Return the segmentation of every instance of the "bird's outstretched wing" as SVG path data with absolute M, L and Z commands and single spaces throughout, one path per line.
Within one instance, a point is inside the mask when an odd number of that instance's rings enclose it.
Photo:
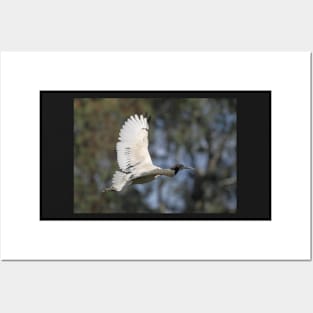
M 148 149 L 148 133 L 149 127 L 147 118 L 142 115 L 138 116 L 137 114 L 129 117 L 124 124 L 121 129 L 119 135 L 119 140 L 116 145 L 118 165 L 123 172 L 132 172 L 136 175 L 136 171 L 147 169 L 150 167 L 153 167 L 152 161 Z

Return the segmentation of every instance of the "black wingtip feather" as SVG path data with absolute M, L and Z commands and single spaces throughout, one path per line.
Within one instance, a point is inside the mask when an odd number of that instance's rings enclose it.
M 151 115 L 149 115 L 149 114 L 145 112 L 143 115 L 147 120 L 148 124 L 151 120 Z

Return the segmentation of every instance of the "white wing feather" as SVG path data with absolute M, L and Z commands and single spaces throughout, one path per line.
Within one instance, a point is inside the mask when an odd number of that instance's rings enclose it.
M 148 170 L 154 167 L 148 149 L 148 131 L 149 127 L 148 123 L 147 118 L 142 115 L 138 116 L 137 114 L 129 117 L 124 124 L 121 129 L 119 135 L 119 140 L 116 146 L 117 154 L 117 158 L 118 164 L 121 170 L 125 172 L 131 172 L 137 174 L 143 170 Z

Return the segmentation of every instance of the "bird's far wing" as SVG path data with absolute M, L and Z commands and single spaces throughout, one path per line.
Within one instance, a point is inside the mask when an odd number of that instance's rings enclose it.
M 148 149 L 148 131 L 149 127 L 147 118 L 142 115 L 138 116 L 137 114 L 129 117 L 124 124 L 121 129 L 119 135 L 119 140 L 116 145 L 118 165 L 122 171 L 127 172 L 132 170 L 133 171 L 140 168 L 146 168 L 153 165 Z

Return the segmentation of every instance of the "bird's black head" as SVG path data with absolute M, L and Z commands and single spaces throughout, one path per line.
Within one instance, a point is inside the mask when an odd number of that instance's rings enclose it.
M 179 171 L 183 169 L 193 169 L 195 168 L 184 166 L 186 165 L 181 164 L 177 164 L 172 167 L 171 168 L 173 171 L 174 169 L 175 175 L 179 172 L 177 171 Z

